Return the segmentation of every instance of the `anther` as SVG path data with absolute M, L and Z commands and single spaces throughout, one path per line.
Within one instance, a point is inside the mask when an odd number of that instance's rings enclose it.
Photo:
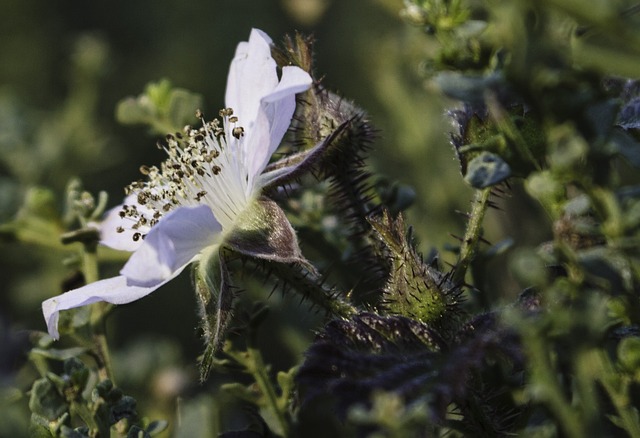
M 142 234 L 138 232 L 134 233 L 132 237 L 133 241 L 139 241 L 142 236 Z
M 244 133 L 244 128 L 242 127 L 237 127 L 233 129 L 232 134 L 235 138 L 240 139 L 240 137 L 242 137 Z

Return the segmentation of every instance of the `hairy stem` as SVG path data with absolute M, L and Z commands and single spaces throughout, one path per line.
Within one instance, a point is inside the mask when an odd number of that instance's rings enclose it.
M 473 203 L 473 207 L 469 216 L 469 220 L 465 234 L 462 241 L 458 258 L 452 280 L 454 284 L 463 283 L 468 269 L 476 254 L 477 247 L 480 240 L 482 223 L 488 207 L 491 193 L 491 188 L 490 187 L 476 191 Z
M 344 318 L 348 318 L 358 312 L 357 309 L 347 301 L 336 291 L 323 284 L 323 280 L 319 274 L 292 264 L 275 263 L 267 262 L 265 266 L 266 271 L 271 273 L 303 295 L 307 299 L 313 303 L 324 309 L 330 314 Z

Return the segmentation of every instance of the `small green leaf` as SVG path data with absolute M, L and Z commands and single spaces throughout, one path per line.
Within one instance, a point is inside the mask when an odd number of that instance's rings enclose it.
M 172 90 L 166 110 L 167 117 L 172 126 L 179 127 L 183 127 L 194 119 L 195 111 L 202 106 L 202 100 L 201 96 L 183 89 L 176 89 Z
M 632 165 L 636 167 L 640 167 L 640 142 L 626 132 L 619 130 L 614 130 L 611 136 L 610 141 L 614 151 L 624 158 Z
M 501 73 L 494 73 L 487 75 L 471 75 L 455 72 L 440 72 L 434 79 L 435 83 L 445 95 L 454 99 L 469 103 L 483 103 L 488 89 L 497 89 L 505 86 L 505 81 Z
M 86 352 L 88 348 L 80 347 L 74 347 L 66 349 L 51 349 L 33 348 L 30 353 L 31 354 L 41 356 L 44 358 L 62 361 L 78 356 Z
M 620 110 L 616 124 L 624 129 L 636 129 L 640 128 L 640 97 L 635 97 L 624 104 Z
M 129 430 L 127 434 L 127 438 L 151 438 L 151 435 L 146 431 L 137 426 L 133 425 Z
M 617 351 L 619 360 L 622 367 L 628 372 L 634 374 L 640 374 L 640 337 L 626 337 L 619 343 Z
M 119 102 L 116 109 L 116 119 L 122 124 L 145 124 L 150 126 L 155 133 L 164 134 L 181 131 L 183 127 L 193 121 L 196 110 L 202 106 L 202 99 L 200 95 L 178 88 L 173 88 L 171 83 L 167 79 L 154 83 L 148 84 L 144 93 L 135 98 L 127 97 Z
M 261 393 L 255 390 L 240 383 L 229 383 L 221 386 L 221 390 L 239 399 L 241 399 L 256 405 L 257 406 L 265 406 L 265 402 L 264 397 Z
M 532 174 L 525 182 L 525 188 L 528 193 L 542 204 L 550 213 L 553 218 L 560 217 L 563 213 L 563 208 L 565 200 L 565 185 L 561 184 L 549 171 L 543 171 Z
M 57 419 L 67 411 L 68 407 L 64 399 L 59 393 L 55 385 L 48 378 L 43 378 L 35 381 L 32 387 L 29 403 L 29 407 L 31 412 L 52 421 Z
M 155 420 L 150 423 L 146 428 L 146 432 L 152 437 L 157 435 L 164 431 L 168 428 L 168 422 L 164 420 Z
M 511 168 L 501 157 L 496 154 L 488 152 L 483 152 L 470 161 L 468 165 L 467 172 L 464 178 L 467 183 L 476 188 L 481 189 L 497 184 L 508 178 L 511 174 Z

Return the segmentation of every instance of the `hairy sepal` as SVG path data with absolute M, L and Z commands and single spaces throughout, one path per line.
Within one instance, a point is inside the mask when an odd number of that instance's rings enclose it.
M 240 254 L 250 257 L 283 263 L 301 263 L 308 266 L 308 263 L 301 253 L 296 234 L 282 209 L 273 201 L 265 197 L 261 197 L 254 202 L 236 219 L 235 226 L 226 237 L 226 242 L 229 247 Z
M 200 372 L 202 381 L 206 380 L 210 371 L 215 354 L 221 350 L 226 337 L 227 328 L 232 318 L 236 297 L 231 281 L 224 254 L 224 248 L 216 247 L 204 255 L 194 270 L 194 281 L 199 311 L 201 318 L 201 326 L 202 334 L 205 344 L 205 350 L 200 361 Z

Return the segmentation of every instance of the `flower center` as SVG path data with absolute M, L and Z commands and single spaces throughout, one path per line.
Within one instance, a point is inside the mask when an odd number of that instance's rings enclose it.
M 202 127 L 196 129 L 186 126 L 183 133 L 170 134 L 166 136 L 166 144 L 158 143 L 158 147 L 165 151 L 169 157 L 159 166 L 141 166 L 140 172 L 147 177 L 147 181 L 138 180 L 125 188 L 126 195 L 134 194 L 137 196 L 137 205 L 124 205 L 119 213 L 121 218 L 132 221 L 131 228 L 137 231 L 132 235 L 135 241 L 145 237 L 146 233 L 166 214 L 176 208 L 201 204 L 208 205 L 223 228 L 229 227 L 247 204 L 247 172 L 243 146 L 244 128 L 238 125 L 238 120 L 230 107 L 220 111 L 220 118 L 205 123 L 199 110 L 197 115 L 202 121 Z M 124 232 L 124 227 L 118 227 L 118 232 Z

